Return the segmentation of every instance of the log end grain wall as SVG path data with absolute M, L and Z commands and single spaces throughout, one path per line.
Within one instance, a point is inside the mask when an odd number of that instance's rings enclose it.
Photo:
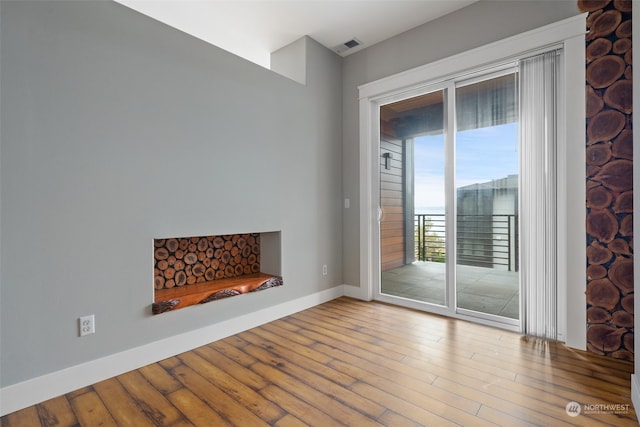
M 282 278 L 277 275 L 261 273 L 261 262 L 262 240 L 260 232 L 240 234 L 162 239 L 154 239 L 154 284 L 155 292 L 152 313 L 157 314 L 196 304 L 200 304 L 249 292 L 259 291 L 283 284 Z M 271 254 L 272 261 L 279 258 L 279 254 Z M 272 266 L 267 268 L 273 269 L 273 262 L 266 262 Z M 274 251 L 273 245 L 267 245 Z
M 219 279 L 229 278 L 245 274 L 258 273 L 260 269 L 260 234 L 256 233 L 215 236 L 161 239 L 154 239 L 154 289 L 165 289 L 184 286 Z
M 633 233 L 632 226 L 633 204 L 632 171 L 633 167 L 632 122 L 632 86 L 631 13 L 632 5 L 630 0 L 580 0 L 577 5 L 581 11 L 588 12 L 586 42 L 586 166 L 587 292 L 587 349 L 592 352 L 630 361 L 634 359 L 634 331 Z

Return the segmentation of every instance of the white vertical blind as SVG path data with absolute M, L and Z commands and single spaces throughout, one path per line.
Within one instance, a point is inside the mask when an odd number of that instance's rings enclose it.
M 471 84 L 457 85 L 456 90 L 456 129 L 460 131 L 500 125 L 518 121 L 517 113 L 516 72 L 491 78 Z
M 521 240 L 521 275 L 523 298 L 522 326 L 525 334 L 554 340 L 558 339 L 558 314 L 556 200 L 556 146 L 557 72 L 559 59 L 558 51 L 553 51 L 520 60 L 519 86 L 521 149 L 521 216 L 520 220 Z

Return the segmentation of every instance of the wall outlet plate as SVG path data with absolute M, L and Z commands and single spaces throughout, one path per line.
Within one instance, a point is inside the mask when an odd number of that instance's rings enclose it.
M 92 315 L 83 316 L 79 318 L 79 333 L 81 337 L 87 335 L 95 333 L 95 317 L 92 313 Z

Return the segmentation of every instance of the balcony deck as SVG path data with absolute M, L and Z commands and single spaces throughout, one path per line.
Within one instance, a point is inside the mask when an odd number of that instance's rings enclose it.
M 457 269 L 458 291 L 458 307 L 467 309 L 517 319 L 519 312 L 518 272 L 513 272 L 481 267 L 458 265 Z M 442 304 L 444 300 L 444 293 L 445 263 L 418 261 L 411 264 L 386 271 L 382 273 L 382 293 L 438 304 Z

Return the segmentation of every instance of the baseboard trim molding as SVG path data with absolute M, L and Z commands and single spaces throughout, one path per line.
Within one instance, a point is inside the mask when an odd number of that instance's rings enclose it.
M 344 295 L 344 284 L 323 291 L 208 326 L 88 362 L 38 377 L 0 389 L 0 416 L 2 416 L 78 389 L 176 355 L 266 323 L 337 298 Z
M 344 296 L 350 297 L 366 301 L 370 301 L 373 299 L 369 295 L 369 289 L 364 289 L 360 287 L 348 285 L 344 284 Z
M 640 380 L 638 374 L 631 374 L 631 395 L 632 403 L 635 408 L 639 423 L 640 421 L 640 413 L 638 412 L 640 409 Z

